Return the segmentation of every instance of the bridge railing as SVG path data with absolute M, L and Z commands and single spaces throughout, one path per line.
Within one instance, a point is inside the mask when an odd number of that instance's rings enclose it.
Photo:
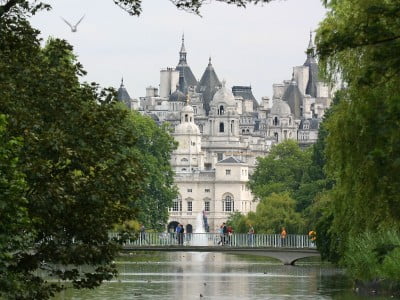
M 125 245 L 138 247 L 143 246 L 174 246 L 178 245 L 187 246 L 222 246 L 242 248 L 253 247 L 287 248 L 306 248 L 315 249 L 316 247 L 315 242 L 310 239 L 308 235 L 299 235 L 289 234 L 283 240 L 279 234 L 245 234 L 235 233 L 231 235 L 221 235 L 218 233 L 185 233 L 180 237 L 175 233 L 161 233 L 147 232 L 141 235 L 136 239 L 127 241 Z M 110 238 L 118 236 L 116 233 L 110 233 Z

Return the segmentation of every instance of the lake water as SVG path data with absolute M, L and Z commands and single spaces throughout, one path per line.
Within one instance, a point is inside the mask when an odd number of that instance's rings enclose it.
M 200 253 L 155 252 L 151 253 L 139 253 L 120 258 L 117 263 L 120 274 L 119 279 L 105 283 L 100 287 L 93 290 L 68 290 L 58 295 L 55 299 L 111 299 L 115 300 L 124 299 L 141 299 L 162 300 L 175 299 L 179 300 L 204 299 L 226 300 L 245 299 L 269 299 L 273 300 L 288 299 L 322 299 L 359 300 L 368 298 L 355 295 L 352 291 L 352 286 L 342 270 L 314 262 L 300 262 L 295 266 L 285 266 L 276 261 L 264 257 L 242 256 L 223 253 Z M 374 300 L 393 299 L 389 297 L 373 297 Z

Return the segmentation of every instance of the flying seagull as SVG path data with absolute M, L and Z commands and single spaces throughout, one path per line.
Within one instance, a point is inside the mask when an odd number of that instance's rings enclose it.
M 77 27 L 84 17 L 86 15 L 83 15 L 79 21 L 74 25 L 71 25 L 68 21 L 61 17 L 62 20 L 70 27 L 72 32 L 76 32 L 77 31 Z

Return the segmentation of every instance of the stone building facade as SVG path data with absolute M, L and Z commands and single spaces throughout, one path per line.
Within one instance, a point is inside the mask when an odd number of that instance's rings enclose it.
M 256 166 L 258 157 L 267 156 L 272 145 L 290 139 L 298 141 L 300 146 L 307 147 L 316 142 L 320 123 L 325 111 L 331 104 L 331 88 L 318 79 L 318 65 L 314 56 L 314 47 L 311 34 L 307 52 L 307 57 L 304 65 L 294 67 L 291 80 L 286 80 L 279 84 L 274 84 L 272 100 L 268 97 L 262 97 L 261 101 L 255 100 L 250 86 L 234 86 L 228 89 L 224 81 L 220 81 L 209 57 L 208 64 L 200 80 L 196 79 L 187 61 L 187 54 L 183 36 L 179 56 L 178 65 L 174 68 L 161 69 L 159 88 L 151 87 L 146 88 L 146 96 L 135 99 L 131 99 L 122 82 L 117 98 L 132 109 L 138 110 L 143 114 L 151 116 L 158 123 L 168 122 L 173 128 L 173 135 L 179 146 L 172 154 L 171 164 L 175 172 L 175 182 L 179 190 L 179 196 L 174 201 L 170 211 L 168 230 L 172 231 L 181 222 L 189 233 L 195 229 L 196 218 L 200 214 L 204 215 L 211 231 L 215 230 L 234 212 L 247 213 L 256 209 L 258 201 L 251 193 L 247 185 L 250 175 Z

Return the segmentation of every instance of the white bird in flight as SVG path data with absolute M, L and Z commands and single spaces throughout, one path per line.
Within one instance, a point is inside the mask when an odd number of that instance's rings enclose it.
M 72 32 L 76 32 L 77 31 L 77 27 L 82 20 L 85 16 L 84 14 L 79 21 L 74 25 L 71 25 L 68 21 L 61 17 L 62 20 L 70 27 Z

